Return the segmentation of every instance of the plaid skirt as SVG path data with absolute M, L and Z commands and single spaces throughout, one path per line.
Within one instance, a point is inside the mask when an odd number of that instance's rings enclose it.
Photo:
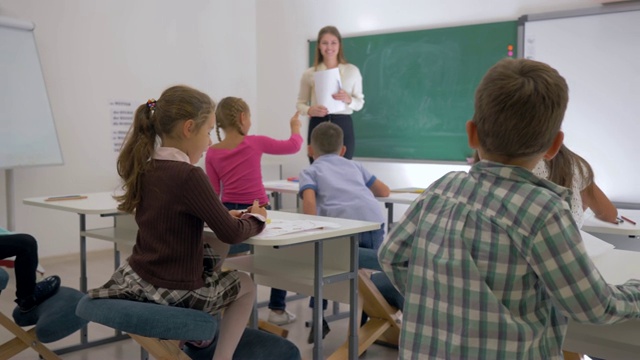
M 89 290 L 88 295 L 93 298 L 125 299 L 146 302 L 151 302 L 159 304 L 201 310 L 214 315 L 226 307 L 236 299 L 240 289 L 240 283 L 237 271 L 215 271 L 216 264 L 220 262 L 220 256 L 214 254 L 209 245 L 204 244 L 204 265 L 203 278 L 205 283 L 204 287 L 194 290 L 173 290 L 154 286 L 140 277 L 130 266 L 126 261 L 115 271 L 110 280 L 99 288 Z

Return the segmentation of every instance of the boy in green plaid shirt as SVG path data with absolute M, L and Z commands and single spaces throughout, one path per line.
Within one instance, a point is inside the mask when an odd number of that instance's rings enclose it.
M 607 285 L 587 254 L 578 229 L 570 210 L 571 191 L 534 175 L 530 171 L 542 159 L 552 159 L 564 140 L 560 129 L 568 101 L 568 89 L 564 78 L 546 64 L 526 59 L 504 59 L 487 71 L 476 92 L 474 117 L 466 124 L 470 147 L 478 150 L 481 160 L 467 172 L 451 172 L 432 184 L 410 207 L 380 248 L 379 259 L 383 269 L 405 297 L 399 355 L 400 359 L 562 359 L 562 346 L 569 318 L 577 322 L 609 324 L 640 316 L 640 281 L 632 280 L 621 286 Z

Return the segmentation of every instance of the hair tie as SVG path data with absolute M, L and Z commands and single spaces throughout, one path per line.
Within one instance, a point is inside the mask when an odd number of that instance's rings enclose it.
M 155 110 L 156 104 L 156 100 L 152 98 L 147 101 L 147 106 L 151 111 Z

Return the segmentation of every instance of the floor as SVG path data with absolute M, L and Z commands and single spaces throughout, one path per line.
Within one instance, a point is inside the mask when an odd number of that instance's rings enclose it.
M 72 360 L 107 359 L 119 360 L 140 358 L 140 348 L 134 341 L 129 339 L 85 350 L 64 354 L 60 358 Z M 308 298 L 288 302 L 287 309 L 297 315 L 296 322 L 283 326 L 289 330 L 288 339 L 298 346 L 302 354 L 303 359 L 312 359 L 312 345 L 307 344 L 306 340 L 310 329 L 305 327 L 305 322 L 311 319 L 311 310 L 308 306 Z M 41 264 L 45 269 L 47 275 L 56 274 L 61 277 L 63 286 L 67 286 L 77 288 L 79 280 L 79 257 L 75 255 L 42 259 Z M 87 269 L 89 276 L 89 288 L 97 287 L 107 280 L 113 270 L 113 253 L 109 251 L 97 251 L 89 254 Z M 347 334 L 348 318 L 330 322 L 331 331 L 324 340 L 324 356 L 327 357 L 345 341 Z M 397 350 L 379 345 L 373 345 L 359 358 L 370 360 L 397 359 Z M 12 278 L 0 297 L 0 310 L 5 314 L 10 314 L 14 307 L 15 282 L 12 273 Z M 95 340 L 113 335 L 112 329 L 96 324 L 90 324 L 88 332 L 90 340 Z M 55 343 L 47 344 L 50 349 L 56 349 L 77 344 L 79 340 L 79 332 Z M 37 353 L 31 349 L 27 349 L 12 359 L 38 359 Z M 258 302 L 268 300 L 269 288 L 258 286 Z M 0 344 L 14 337 L 6 330 L 0 327 Z M 259 310 L 259 317 L 266 320 L 269 311 L 266 307 Z M 348 305 L 340 304 L 340 311 L 348 311 Z

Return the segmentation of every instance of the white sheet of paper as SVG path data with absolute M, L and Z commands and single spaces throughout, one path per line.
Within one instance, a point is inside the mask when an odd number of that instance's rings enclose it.
M 344 102 L 333 99 L 332 95 L 338 92 L 342 86 L 338 67 L 329 70 L 317 71 L 314 74 L 316 100 L 318 104 L 326 107 L 329 113 L 335 113 L 343 110 L 347 107 Z
M 609 251 L 614 249 L 615 246 L 596 237 L 582 230 L 580 231 L 584 245 L 588 254 L 592 259 Z
M 270 223 L 267 224 L 264 231 L 254 237 L 256 238 L 266 238 L 300 232 L 307 231 L 318 230 L 324 228 L 338 228 L 341 226 L 335 223 L 322 221 L 300 220 L 286 220 L 272 219 Z

